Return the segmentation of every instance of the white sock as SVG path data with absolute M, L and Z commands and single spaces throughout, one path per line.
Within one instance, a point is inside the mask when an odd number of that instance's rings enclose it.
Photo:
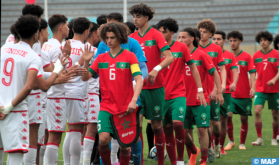
M 83 143 L 81 143 L 81 149 L 80 160 L 79 164 L 82 165 L 83 165 L 83 148 L 84 150 L 83 146 L 84 148 Z
M 57 143 L 57 145 L 49 144 L 46 146 L 46 148 L 44 162 L 44 164 L 51 165 L 57 165 L 58 155 L 58 149 L 59 147 Z
M 93 147 L 95 142 L 95 138 L 90 137 L 86 136 L 85 136 L 84 140 L 84 144 L 83 159 L 83 165 L 90 165 L 90 161 Z
M 40 150 L 39 161 L 39 165 L 43 165 L 44 155 L 45 155 L 46 145 L 42 146 L 41 145 Z
M 64 140 L 63 147 L 63 155 L 64 165 L 70 165 L 70 150 L 69 150 L 71 137 L 70 134 L 70 132 L 67 132 Z
M 119 144 L 116 139 L 113 139 L 112 137 L 111 144 L 111 164 L 117 163 L 118 159 L 117 158 L 117 153 L 119 149 Z
M 2 149 L 0 149 L 0 165 L 3 165 L 4 157 L 5 157 L 4 150 Z
M 71 157 L 70 156 L 70 161 L 71 165 L 78 165 L 80 160 L 81 146 L 81 140 L 80 142 L 81 136 L 81 132 L 70 132 L 71 139 L 70 140 L 70 147 L 69 149 Z
M 36 165 L 37 148 L 38 147 L 32 146 L 30 146 L 29 144 L 29 150 L 28 152 L 24 154 L 24 165 Z
M 9 153 L 9 157 L 8 155 L 9 160 L 7 161 L 9 161 L 9 165 L 22 165 L 23 159 L 23 154 L 21 153 Z

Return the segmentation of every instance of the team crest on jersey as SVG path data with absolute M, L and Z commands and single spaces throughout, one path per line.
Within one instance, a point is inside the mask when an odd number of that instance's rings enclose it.
M 220 108 L 216 108 L 215 111 L 216 115 L 218 115 L 219 109 Z
M 173 56 L 175 59 L 176 59 L 178 55 L 176 54 L 178 53 L 174 53 Z
M 126 121 L 126 119 L 123 120 L 125 121 L 121 124 L 124 128 L 124 132 L 126 128 L 130 129 L 129 124 L 131 121 Z
M 179 110 L 182 115 L 184 110 L 183 108 L 184 107 L 179 107 Z
M 124 63 L 122 63 L 120 65 L 122 71 L 124 68 Z
M 207 116 L 204 112 L 203 114 L 202 112 L 201 117 L 204 121 L 205 120 Z
M 155 106 L 154 109 L 156 112 L 157 114 L 160 110 L 160 107 L 159 106 Z

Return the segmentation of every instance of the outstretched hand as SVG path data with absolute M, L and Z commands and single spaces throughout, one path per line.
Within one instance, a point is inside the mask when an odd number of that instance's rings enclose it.
M 85 61 L 89 62 L 93 57 L 94 55 L 94 51 L 96 50 L 93 50 L 92 54 L 91 51 L 91 47 L 93 46 L 86 44 L 84 45 L 84 49 L 83 51 L 81 47 L 82 56 L 84 60 Z

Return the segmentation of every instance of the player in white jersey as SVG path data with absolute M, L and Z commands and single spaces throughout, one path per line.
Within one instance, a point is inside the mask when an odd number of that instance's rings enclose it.
M 4 151 L 9 153 L 9 164 L 22 164 L 23 153 L 28 152 L 29 148 L 29 129 L 28 125 L 29 121 L 28 117 L 27 102 L 26 98 L 30 92 L 35 81 L 39 88 L 45 91 L 52 85 L 59 73 L 63 68 L 59 60 L 57 60 L 52 74 L 46 82 L 41 75 L 37 76 L 39 68 L 42 66 L 41 61 L 38 55 L 31 48 L 38 39 L 39 22 L 37 18 L 30 15 L 26 15 L 19 18 L 15 25 L 15 28 L 21 39 L 20 43 L 14 44 L 6 45 L 1 48 L 1 76 L 2 82 L 0 85 L 0 93 L 5 93 L 5 96 L 1 95 L 0 98 L 0 149 L 4 149 Z M 3 161 L 3 155 L 0 151 L 0 160 Z

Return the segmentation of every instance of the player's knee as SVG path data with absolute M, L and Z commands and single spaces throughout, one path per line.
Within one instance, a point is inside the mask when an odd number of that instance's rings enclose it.
M 199 133 L 201 137 L 208 135 L 207 128 L 203 127 L 199 127 L 201 128 L 198 128 Z
M 176 130 L 180 130 L 184 129 L 184 125 L 183 122 L 174 122 L 173 125 L 173 129 Z
M 108 137 L 99 137 L 99 144 L 103 146 L 106 145 L 110 144 L 109 143 L 110 138 Z
M 248 122 L 248 117 L 243 117 L 242 115 L 241 120 L 242 125 L 243 124 L 247 124 Z
M 158 130 L 160 130 L 162 127 L 162 122 L 157 120 L 153 120 L 152 122 L 151 120 L 152 129 L 153 131 Z M 154 131 L 154 133 L 155 133 L 155 132 Z
M 173 129 L 174 128 L 170 127 L 164 126 L 166 127 L 163 127 L 165 135 L 166 134 L 173 134 Z

